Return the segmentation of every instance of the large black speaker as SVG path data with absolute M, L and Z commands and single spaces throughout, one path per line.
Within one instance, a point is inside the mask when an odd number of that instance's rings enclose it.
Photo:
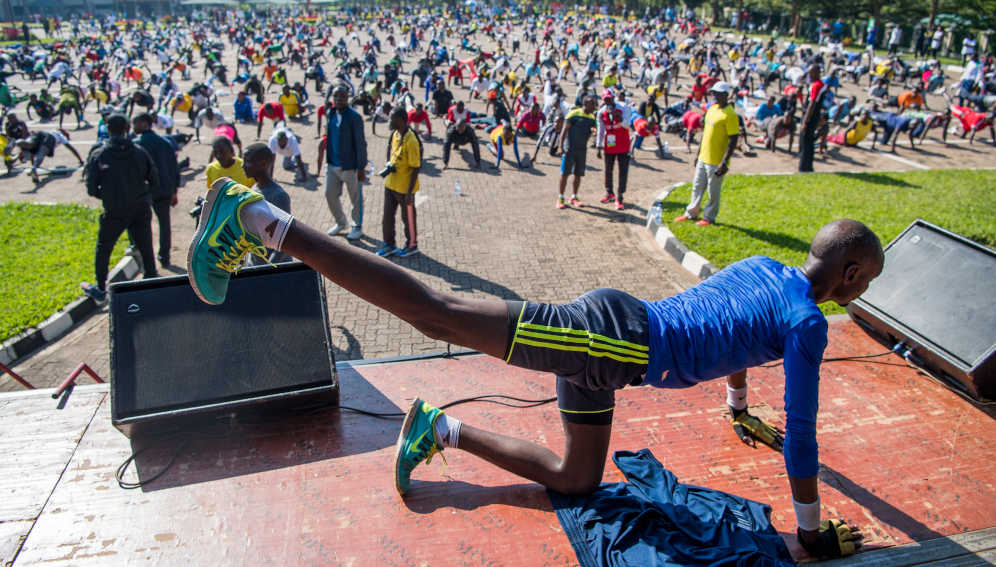
M 110 289 L 111 422 L 129 437 L 140 431 L 169 429 L 170 424 L 249 407 L 256 409 L 338 402 L 338 382 L 330 341 L 330 332 L 322 277 L 302 263 L 292 263 L 244 269 L 231 279 L 225 303 L 217 306 L 206 305 L 195 296 L 185 275 L 113 284 Z
M 996 251 L 922 220 L 916 220 L 885 248 L 885 268 L 861 297 L 850 304 L 848 311 L 853 319 L 889 345 L 901 342 L 914 349 L 911 354 L 930 369 L 977 398 L 996 398 L 996 267 Z

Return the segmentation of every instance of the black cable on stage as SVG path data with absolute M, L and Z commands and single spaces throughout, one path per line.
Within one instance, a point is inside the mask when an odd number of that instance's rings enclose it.
M 164 438 L 133 453 L 118 467 L 115 475 L 118 485 L 123 489 L 135 489 L 146 485 L 160 478 L 169 470 L 186 447 L 197 436 L 188 436 L 183 441 L 162 469 L 150 477 L 139 481 L 125 481 L 124 475 L 130 464 L 136 460 L 139 455 L 152 448 L 176 439 L 175 437 Z M 475 402 L 490 403 L 520 409 L 536 407 L 556 401 L 556 397 L 541 399 L 525 399 L 512 396 L 493 394 L 488 394 L 455 400 L 442 405 L 438 409 L 446 409 L 462 404 Z M 375 412 L 343 405 L 336 406 L 315 406 L 309 410 L 313 412 L 326 411 L 335 409 L 348 411 L 381 419 L 399 419 L 405 417 L 406 412 Z M 502 400 L 510 400 L 517 403 L 510 403 Z
M 882 353 L 863 355 L 858 355 L 839 357 L 822 358 L 822 362 L 834 362 L 867 359 L 882 357 L 894 353 L 893 349 Z M 759 365 L 763 368 L 770 368 L 780 366 L 784 364 L 783 360 L 771 363 Z

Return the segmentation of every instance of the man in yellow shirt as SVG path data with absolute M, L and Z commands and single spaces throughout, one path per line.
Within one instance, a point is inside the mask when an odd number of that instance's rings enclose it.
M 232 141 L 220 135 L 213 140 L 212 145 L 211 161 L 206 169 L 207 185 L 209 189 L 216 180 L 222 177 L 227 177 L 247 187 L 252 187 L 256 181 L 248 177 L 243 170 L 243 160 L 235 156 L 235 149 Z
M 708 190 L 708 203 L 705 207 L 703 218 L 696 223 L 701 226 L 707 226 L 714 223 L 719 210 L 721 187 L 725 176 L 729 168 L 729 161 L 737 142 L 740 131 L 738 118 L 732 106 L 728 102 L 731 87 L 725 82 L 721 81 L 714 84 L 710 90 L 716 102 L 708 110 L 704 119 L 704 129 L 695 166 L 691 200 L 684 214 L 674 218 L 675 223 L 698 218 L 704 191 Z
M 283 107 L 288 118 L 297 118 L 300 112 L 298 95 L 292 91 L 289 86 L 284 85 L 282 89 L 282 94 L 277 98 Z
M 375 254 L 384 257 L 394 255 L 406 257 L 418 254 L 416 213 L 414 196 L 419 189 L 418 176 L 421 164 L 421 143 L 414 132 L 408 126 L 407 112 L 400 106 L 394 109 L 390 116 L 390 125 L 393 131 L 387 150 L 387 164 L 380 174 L 385 177 L 385 202 L 383 216 L 383 236 L 384 244 Z M 406 246 L 401 249 L 396 248 L 395 229 L 395 212 L 400 205 L 403 209 L 402 220 L 406 237 Z

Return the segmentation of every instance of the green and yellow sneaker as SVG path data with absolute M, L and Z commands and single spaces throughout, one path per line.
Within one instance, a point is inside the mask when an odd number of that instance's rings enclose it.
M 442 449 L 436 442 L 434 425 L 437 419 L 443 415 L 442 411 L 427 404 L 420 399 L 416 398 L 406 416 L 398 439 L 396 451 L 395 474 L 396 487 L 400 495 L 404 495 L 408 490 L 411 471 L 423 460 L 428 464 L 436 453 L 441 454 Z
M 239 214 L 245 205 L 263 199 L 262 195 L 223 176 L 212 184 L 202 211 L 199 226 L 189 248 L 187 262 L 188 279 L 196 295 L 206 303 L 216 305 L 224 302 L 231 274 L 238 270 L 245 255 L 251 253 L 265 257 L 266 250 L 258 236 L 245 230 Z

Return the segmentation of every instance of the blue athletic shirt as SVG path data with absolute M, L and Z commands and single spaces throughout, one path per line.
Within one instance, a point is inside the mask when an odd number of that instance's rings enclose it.
M 682 388 L 782 358 L 786 377 L 785 393 L 786 433 L 783 453 L 788 473 L 793 477 L 806 478 L 817 474 L 816 418 L 818 407 L 819 370 L 827 340 L 827 323 L 814 300 L 809 280 L 799 268 L 786 266 L 770 258 L 757 256 L 734 263 L 696 286 L 674 296 L 654 302 L 644 301 L 648 313 L 650 336 L 649 362 L 644 384 L 666 388 Z

